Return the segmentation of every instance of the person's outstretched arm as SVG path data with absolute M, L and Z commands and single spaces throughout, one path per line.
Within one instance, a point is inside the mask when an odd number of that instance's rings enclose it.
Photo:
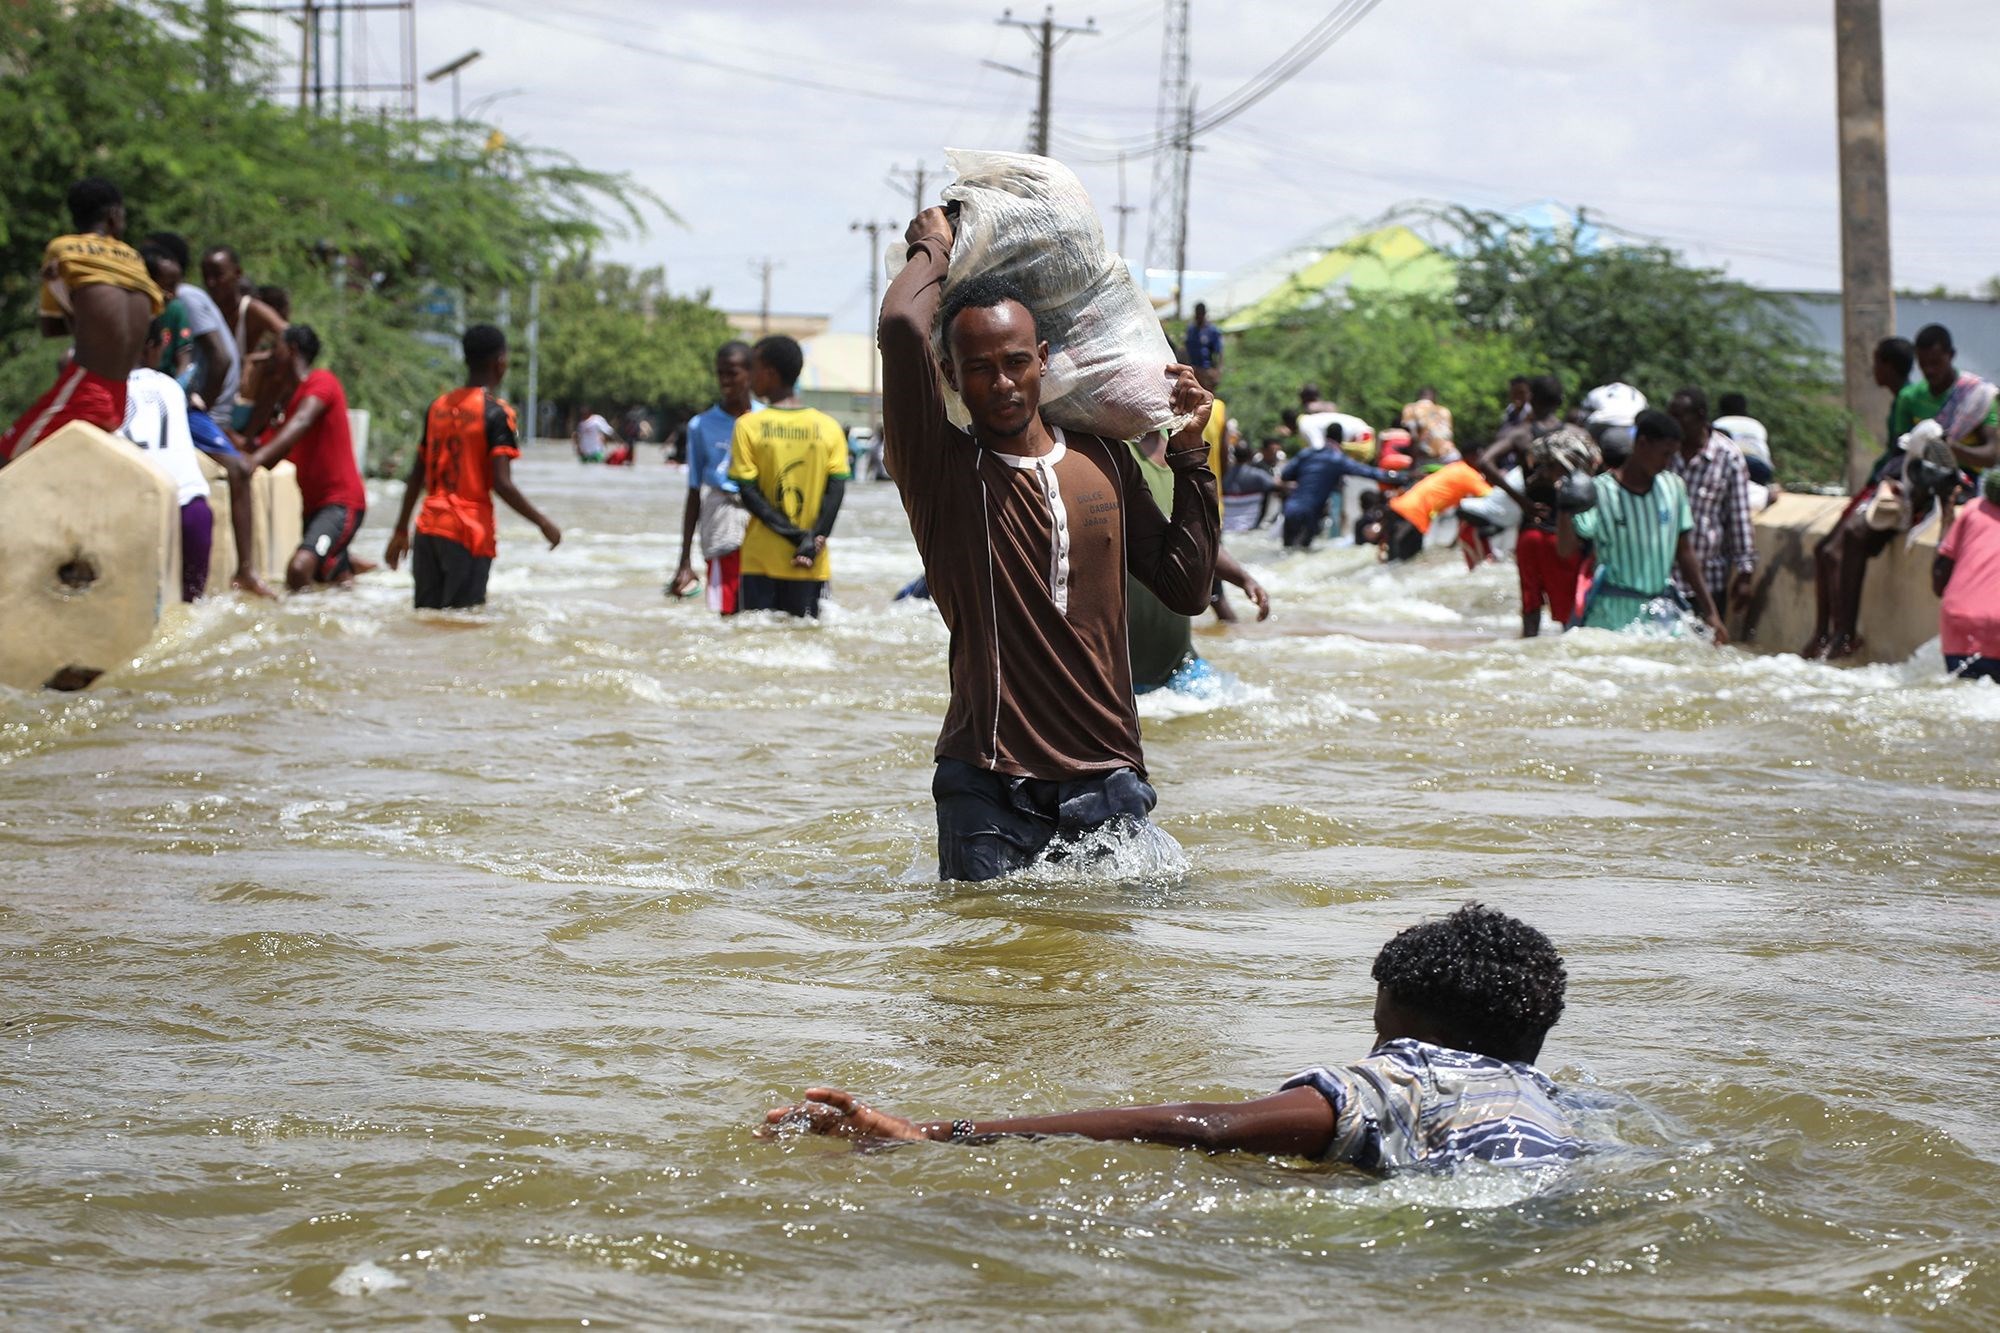
M 253 467 L 268 468 L 285 459 L 292 449 L 324 416 L 328 408 L 327 401 L 309 394 L 301 401 L 298 411 L 290 415 L 275 437 L 248 456 Z
M 1220 548 L 1220 522 L 1216 494 L 1217 480 L 1208 468 L 1209 447 L 1201 436 L 1215 399 L 1200 384 L 1190 367 L 1173 365 L 1164 372 L 1174 379 L 1170 404 L 1175 414 L 1189 416 L 1190 422 L 1168 442 L 1165 460 L 1174 473 L 1173 513 L 1162 516 L 1129 450 L 1120 448 L 1115 451 L 1122 487 L 1128 571 L 1173 611 L 1194 617 L 1207 609 L 1214 582 L 1217 553 Z
M 879 313 L 877 336 L 882 362 L 883 460 L 907 499 L 928 472 L 926 464 L 934 448 L 933 435 L 946 418 L 944 388 L 930 335 L 938 311 L 954 238 L 953 225 L 945 209 L 931 207 L 916 217 L 905 232 L 908 245 L 906 265 L 890 284 Z
M 1328 1099 L 1314 1088 L 1303 1086 L 1246 1102 L 1184 1103 L 1097 1109 L 1047 1115 L 972 1121 L 912 1121 L 873 1109 L 841 1089 L 809 1087 L 804 1101 L 766 1113 L 766 1132 L 795 1125 L 813 1133 L 847 1138 L 895 1141 L 987 1139 L 1004 1136 L 1072 1136 L 1103 1141 L 1147 1142 L 1208 1151 L 1244 1151 L 1315 1159 L 1325 1152 L 1336 1130 L 1335 1117 Z
M 496 452 L 490 456 L 490 490 L 516 512 L 535 525 L 552 550 L 560 544 L 562 534 L 558 526 L 548 518 L 519 491 L 511 476 L 512 455 Z

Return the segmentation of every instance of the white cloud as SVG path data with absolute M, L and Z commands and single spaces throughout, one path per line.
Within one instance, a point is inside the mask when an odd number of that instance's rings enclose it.
M 1196 161 L 1190 264 L 1201 269 L 1231 269 L 1338 218 L 1364 219 L 1401 200 L 1425 196 L 1500 207 L 1553 198 L 1685 246 L 1695 257 L 1774 285 L 1834 287 L 1839 278 L 1831 4 L 1820 0 L 1387 0 L 1309 69 L 1205 143 Z M 865 253 L 849 222 L 907 215 L 908 194 L 885 181 L 892 164 L 939 163 L 944 146 L 1021 146 L 1033 87 L 980 62 L 1030 63 L 1026 36 L 993 23 L 1002 5 L 981 0 L 690 0 L 637 4 L 589 0 L 427 0 L 419 15 L 421 69 L 477 45 L 486 58 L 465 73 L 465 102 L 514 88 L 487 113 L 513 135 L 631 175 L 667 199 L 687 222 L 613 244 L 612 257 L 666 265 L 676 288 L 711 287 L 721 303 L 742 308 L 758 299 L 754 259 L 779 259 L 773 302 L 786 310 L 833 311 L 844 328 L 865 325 Z M 1893 237 L 1899 283 L 1976 285 L 2000 270 L 2000 243 L 1986 223 L 2000 186 L 1981 147 L 1998 137 L 2000 113 L 1983 89 L 2000 56 L 1990 0 L 1932 0 L 1885 7 Z M 1063 1 L 1058 18 L 1096 17 L 1101 36 L 1075 38 L 1057 54 L 1054 119 L 1060 133 L 1096 142 L 1150 137 L 1160 41 L 1158 0 Z M 1208 103 L 1236 88 L 1297 39 L 1323 10 L 1288 0 L 1194 0 L 1194 75 Z M 1116 166 L 1075 161 L 1115 234 Z M 1134 251 L 1142 250 L 1150 163 L 1128 164 Z M 667 52 L 762 72 L 761 78 L 670 57 Z M 437 109 L 445 90 L 425 88 L 426 109 Z

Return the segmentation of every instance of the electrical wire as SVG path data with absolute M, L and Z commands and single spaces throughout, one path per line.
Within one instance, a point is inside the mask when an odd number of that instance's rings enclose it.
M 1054 138 L 1066 140 L 1084 150 L 1070 155 L 1083 162 L 1110 162 L 1122 157 L 1138 161 L 1167 149 L 1180 147 L 1240 117 L 1305 69 L 1378 6 L 1382 0 L 1345 0 L 1312 26 L 1304 36 L 1239 87 L 1194 120 L 1187 132 L 1121 142 L 1052 127 Z

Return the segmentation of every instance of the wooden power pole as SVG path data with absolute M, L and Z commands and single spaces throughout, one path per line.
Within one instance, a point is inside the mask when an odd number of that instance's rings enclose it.
M 1847 444 L 1847 482 L 1851 493 L 1863 485 L 1875 447 L 1871 432 L 1886 419 L 1889 399 L 1871 375 L 1875 344 L 1894 333 L 1895 313 L 1890 252 L 1880 0 L 1834 0 L 1835 13 L 1841 222 L 1843 337 L 1845 403 L 1853 417 Z
M 1038 103 L 1032 143 L 1033 151 L 1040 156 L 1048 156 L 1052 94 L 1052 61 L 1055 50 L 1072 36 L 1079 34 L 1097 35 L 1094 19 L 1087 19 L 1082 26 L 1056 23 L 1051 5 L 1039 21 L 1016 19 L 1008 8 L 997 22 L 1001 25 L 1021 28 L 1029 34 L 1036 47 L 1038 62 Z

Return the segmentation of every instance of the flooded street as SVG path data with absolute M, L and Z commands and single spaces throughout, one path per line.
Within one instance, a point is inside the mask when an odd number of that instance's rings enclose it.
M 485 614 L 417 617 L 407 575 L 374 574 L 350 594 L 197 605 L 137 664 L 84 695 L 0 695 L 0 1319 L 15 1327 L 352 1325 L 384 1318 L 543 1327 L 869 1322 L 1274 1327 L 1322 1317 L 1376 1327 L 1432 1315 L 1562 1326 L 1991 1327 L 2000 1319 L 2000 1127 L 1982 1093 L 2000 1060 L 2000 688 L 1944 680 L 1935 660 L 1858 670 L 1589 632 L 1521 644 L 1511 565 L 1467 575 L 1453 556 L 1387 571 L 1349 547 L 1284 558 L 1269 532 L 1231 540 L 1277 602 L 1271 622 L 1197 637 L 1236 684 L 1216 701 L 1142 706 L 1159 817 L 1186 861 L 956 888 L 936 884 L 929 757 L 945 705 L 944 629 L 928 606 L 889 600 L 919 568 L 892 486 L 856 486 L 833 542 L 835 602 L 819 626 L 718 618 L 660 592 L 679 547 L 681 472 L 580 468 L 549 448 L 515 474 L 567 534 L 553 554 L 508 514 Z M 1394 931 L 1474 897 L 1544 928 L 1569 959 L 1569 1008 L 1543 1054 L 1552 1075 L 1607 1094 L 1596 1136 L 1618 1145 L 1548 1179 L 1489 1170 L 1381 1183 L 1343 1169 L 1070 1140 L 856 1152 L 836 1142 L 753 1139 L 761 1111 L 822 1080 L 924 1118 L 1267 1092 L 1304 1066 L 1356 1059 L 1372 1042 L 1370 960 Z M 376 482 L 359 550 L 378 558 L 401 488 Z

